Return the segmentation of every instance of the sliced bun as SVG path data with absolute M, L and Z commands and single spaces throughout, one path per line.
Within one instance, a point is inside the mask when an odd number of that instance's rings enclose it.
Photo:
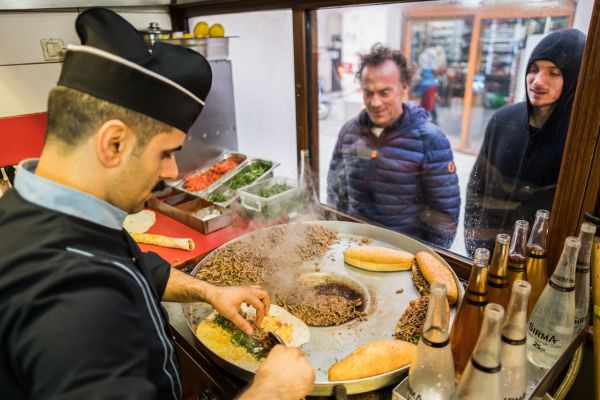
M 392 371 L 409 364 L 413 361 L 416 351 L 416 347 L 414 344 L 398 340 L 379 340 L 372 343 L 359 347 L 344 359 L 332 365 L 328 371 L 328 377 L 329 381 L 337 381 L 357 379 L 373 376 Z
M 427 252 L 419 252 L 416 256 L 417 263 L 420 271 L 429 284 L 436 282 L 444 283 L 446 285 L 448 301 L 451 305 L 456 303 L 458 299 L 458 289 L 454 278 L 448 267 L 444 265 L 431 254 Z
M 350 265 L 362 269 L 379 272 L 386 271 L 396 271 L 409 270 L 414 259 L 414 255 L 405 251 L 395 250 L 389 248 L 372 246 L 354 246 L 345 250 L 344 255 L 344 261 Z

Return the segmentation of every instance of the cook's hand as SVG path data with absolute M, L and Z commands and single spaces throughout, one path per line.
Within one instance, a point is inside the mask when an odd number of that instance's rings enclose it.
M 244 319 L 239 310 L 242 302 L 244 302 L 255 308 L 257 317 L 255 323 L 258 328 L 261 324 L 264 316 L 269 313 L 270 301 L 268 293 L 257 284 L 252 286 L 240 286 L 222 287 L 214 286 L 207 295 L 207 300 L 217 311 L 236 325 L 240 329 L 248 334 L 252 334 L 253 329 L 249 323 Z
M 294 348 L 276 345 L 270 352 L 267 358 L 259 367 L 253 382 L 246 392 L 241 395 L 240 400 L 244 400 L 261 399 L 261 400 L 272 399 L 296 400 L 301 399 L 309 393 L 314 384 L 315 377 L 313 368 L 309 365 L 301 350 Z

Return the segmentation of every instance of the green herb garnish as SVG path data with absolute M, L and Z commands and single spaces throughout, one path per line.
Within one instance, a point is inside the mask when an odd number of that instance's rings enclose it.
M 292 187 L 292 186 L 284 184 L 276 184 L 266 188 L 262 189 L 257 192 L 258 196 L 265 198 L 268 198 L 293 188 Z
M 233 190 L 249 185 L 265 173 L 271 167 L 271 163 L 260 164 L 252 165 L 248 171 L 240 173 L 233 177 L 229 184 L 229 188 Z
M 220 192 L 212 192 L 208 197 L 209 200 L 214 202 L 221 203 L 228 201 L 229 199 L 226 195 Z
M 261 344 L 252 337 L 239 330 L 235 325 L 220 314 L 215 315 L 214 322 L 233 335 L 231 338 L 232 343 L 236 344 L 243 348 L 257 359 L 261 359 L 267 356 L 268 352 Z

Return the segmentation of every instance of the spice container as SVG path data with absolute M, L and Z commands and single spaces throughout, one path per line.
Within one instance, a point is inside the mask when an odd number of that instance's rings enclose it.
M 148 202 L 148 206 L 159 211 L 168 216 L 205 234 L 207 234 L 230 225 L 233 219 L 231 211 L 215 205 L 204 199 L 195 197 L 191 200 L 183 202 L 178 201 L 182 195 L 186 196 L 190 196 L 189 194 L 176 191 L 173 195 L 165 198 L 152 197 Z M 176 201 L 171 200 L 176 199 Z

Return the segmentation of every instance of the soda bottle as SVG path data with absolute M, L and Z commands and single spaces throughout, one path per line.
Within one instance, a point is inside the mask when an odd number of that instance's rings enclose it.
M 528 323 L 527 342 L 527 356 L 529 361 L 540 368 L 549 369 L 556 361 L 569 344 L 573 335 L 575 319 L 575 270 L 580 243 L 578 238 L 570 236 L 566 238 L 562 254 L 555 270 L 533 310 Z
M 483 248 L 479 248 L 475 250 L 472 269 L 467 289 L 460 304 L 456 313 L 453 325 L 451 329 L 450 338 L 452 352 L 454 363 L 456 380 L 458 381 L 470 357 L 480 332 L 485 307 L 488 302 L 487 294 L 485 289 L 489 256 L 489 251 Z
M 480 335 L 473 353 L 454 394 L 453 399 L 457 399 L 473 400 L 477 399 L 492 400 L 502 400 L 501 353 L 501 344 L 500 331 L 504 315 L 504 309 L 499 304 L 491 303 L 486 306 Z
M 447 291 L 445 284 L 436 282 L 431 285 L 430 292 L 430 299 L 425 323 L 423 327 L 423 333 L 417 347 L 415 359 L 410 366 L 407 389 L 405 396 L 407 400 L 449 400 L 455 388 L 454 377 L 454 368 L 449 341 L 449 323 L 446 310 L 448 306 L 446 297 Z
M 547 236 L 550 213 L 545 210 L 537 210 L 536 217 L 527 245 L 527 259 L 526 263 L 527 275 L 527 281 L 531 283 L 532 288 L 528 308 L 528 315 L 531 315 L 531 312 L 548 281 L 546 240 Z
M 574 333 L 576 334 L 586 327 L 588 323 L 588 312 L 590 297 L 590 278 L 591 254 L 594 237 L 596 230 L 596 225 L 591 223 L 586 222 L 581 225 L 579 239 L 581 243 L 576 266 L 575 295 L 575 324 Z
M 491 262 L 487 276 L 487 283 L 488 301 L 491 303 L 495 303 L 499 304 L 504 308 L 507 306 L 510 295 L 510 290 L 508 287 L 508 273 L 507 269 L 509 249 L 510 236 L 506 234 L 498 234 L 496 237 L 495 247 Z
M 517 280 L 513 285 L 510 300 L 507 311 L 507 317 L 502 327 L 501 340 L 502 357 L 501 355 L 503 396 L 504 400 L 513 399 L 524 399 L 527 386 L 527 357 L 526 346 L 527 324 L 527 308 L 528 298 L 531 290 L 531 286 L 529 282 L 522 280 Z
M 526 267 L 525 263 L 526 259 L 526 245 L 528 236 L 529 224 L 526 220 L 517 220 L 515 223 L 514 230 L 509 250 L 508 271 L 508 282 L 510 289 L 516 280 L 526 280 Z

